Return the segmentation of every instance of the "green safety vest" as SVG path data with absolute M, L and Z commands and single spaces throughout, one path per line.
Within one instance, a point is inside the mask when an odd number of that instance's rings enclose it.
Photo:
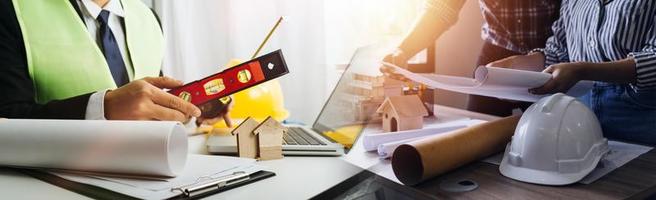
M 95 39 L 90 36 L 86 27 L 69 0 L 13 0 L 14 9 L 21 28 L 26 51 L 28 70 L 30 76 L 34 84 L 36 95 L 36 101 L 43 104 L 52 100 L 64 99 L 100 90 L 117 88 L 104 56 Z M 140 79 L 149 76 L 159 76 L 163 55 L 163 36 L 158 21 L 150 9 L 139 0 L 120 0 L 126 13 L 124 17 L 127 47 L 133 67 L 127 69 L 130 80 Z

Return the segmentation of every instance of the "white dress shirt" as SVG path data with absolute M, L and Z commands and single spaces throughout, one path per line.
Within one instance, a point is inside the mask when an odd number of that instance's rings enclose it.
M 116 40 L 128 73 L 129 77 L 133 76 L 132 64 L 129 56 L 125 38 L 125 34 L 122 19 L 125 14 L 121 4 L 120 0 L 109 0 L 107 4 L 102 8 L 91 0 L 77 0 L 77 3 L 80 9 L 88 31 L 91 37 L 96 39 L 97 46 L 102 48 L 102 41 L 98 33 L 100 25 L 97 19 L 102 10 L 106 10 L 110 12 L 109 19 L 109 26 Z M 105 120 L 104 109 L 104 97 L 107 90 L 103 90 L 95 93 L 90 96 L 86 110 L 85 119 L 92 120 Z

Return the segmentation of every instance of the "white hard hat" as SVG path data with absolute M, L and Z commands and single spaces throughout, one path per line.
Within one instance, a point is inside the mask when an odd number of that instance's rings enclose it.
M 507 146 L 500 167 L 500 172 L 505 176 L 517 180 L 532 183 L 548 185 L 564 185 L 574 183 L 580 180 L 592 171 L 604 155 L 609 151 L 607 141 L 602 135 L 602 131 L 598 120 L 592 111 L 583 104 L 572 97 L 559 93 L 542 99 L 529 107 L 520 119 L 511 142 Z

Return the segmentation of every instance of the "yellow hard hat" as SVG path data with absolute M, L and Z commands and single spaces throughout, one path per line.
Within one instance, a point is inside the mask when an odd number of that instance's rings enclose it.
M 269 116 L 278 121 L 283 121 L 289 116 L 289 112 L 284 107 L 284 100 L 280 83 L 276 80 L 271 80 L 264 83 L 241 91 L 232 95 L 234 103 L 229 115 L 233 121 L 234 126 L 239 124 L 248 117 L 250 117 L 260 122 L 264 120 Z M 232 67 L 242 63 L 239 59 L 231 59 L 226 66 Z M 226 128 L 225 122 L 221 120 L 213 125 L 214 128 Z

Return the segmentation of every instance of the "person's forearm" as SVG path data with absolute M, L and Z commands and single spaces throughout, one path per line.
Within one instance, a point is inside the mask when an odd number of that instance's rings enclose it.
M 634 59 L 630 58 L 612 62 L 594 63 L 586 63 L 579 73 L 580 80 L 602 81 L 607 82 L 629 84 L 636 82 L 636 65 Z
M 435 42 L 444 31 L 445 31 L 446 27 L 440 24 L 436 14 L 432 14 L 425 11 L 421 16 L 416 22 L 413 26 L 412 30 L 408 33 L 399 47 L 403 52 L 410 57 L 416 54 L 420 51 L 428 47 Z
M 411 57 L 432 44 L 449 28 L 456 22 L 458 14 L 464 3 L 464 0 L 438 0 L 441 1 L 439 5 L 449 5 L 445 7 L 435 8 L 425 8 L 420 16 L 414 24 L 410 32 L 405 37 L 399 47 L 408 57 Z

